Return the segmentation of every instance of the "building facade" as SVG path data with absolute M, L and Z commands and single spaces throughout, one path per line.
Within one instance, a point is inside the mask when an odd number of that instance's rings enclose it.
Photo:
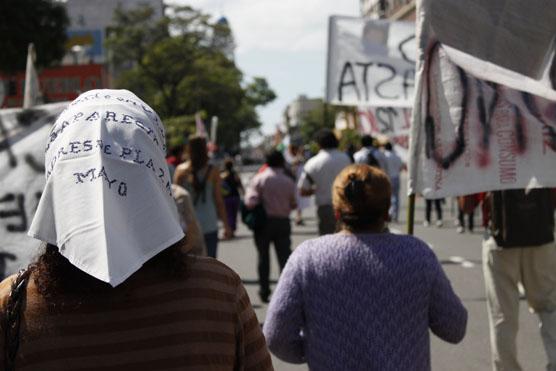
M 143 5 L 150 6 L 154 12 L 153 20 L 159 20 L 164 14 L 163 0 L 67 0 L 65 4 L 70 24 L 67 30 L 68 38 L 66 45 L 67 52 L 60 66 L 40 70 L 38 75 L 41 94 L 43 103 L 73 100 L 82 92 L 92 89 L 111 87 L 115 71 L 109 69 L 107 54 L 104 46 L 108 28 L 112 25 L 114 12 L 119 7 L 124 10 L 129 10 Z M 22 105 L 23 99 L 23 89 L 25 81 L 25 72 L 22 67 L 20 72 L 10 76 L 0 75 L 0 83 L 4 98 L 0 103 L 0 107 L 18 107 Z
M 323 102 L 321 98 L 309 98 L 305 95 L 301 95 L 290 103 L 286 108 L 284 115 L 285 126 L 288 128 L 298 127 L 303 118 L 311 111 L 317 108 L 321 107 Z
M 362 16 L 373 18 L 385 18 L 393 20 L 415 20 L 415 0 L 360 0 L 360 8 Z
M 103 64 L 94 63 L 90 64 L 80 64 L 60 66 L 43 69 L 38 75 L 41 100 L 44 103 L 49 103 L 74 100 L 81 93 L 93 89 L 104 88 L 108 86 L 108 78 L 106 69 Z M 5 96 L 2 102 L 1 108 L 14 107 L 21 107 L 24 100 L 25 70 L 14 75 L 8 76 L 0 75 L 0 84 L 5 88 Z
M 67 31 L 68 37 L 67 46 L 70 51 L 62 64 L 101 63 L 106 63 L 107 57 L 104 45 L 106 37 L 107 29 L 112 25 L 114 12 L 118 7 L 125 11 L 145 5 L 151 7 L 154 12 L 154 20 L 159 19 L 163 16 L 164 6 L 162 0 L 67 0 L 66 5 L 67 14 L 70 20 L 70 24 Z

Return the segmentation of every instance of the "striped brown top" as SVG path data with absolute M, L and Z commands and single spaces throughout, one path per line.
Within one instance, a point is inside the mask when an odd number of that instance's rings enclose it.
M 69 307 L 58 312 L 49 311 L 31 279 L 27 291 L 27 302 L 21 324 L 21 340 L 16 362 L 16 370 L 21 371 L 38 370 L 42 371 L 145 370 L 273 370 L 271 360 L 257 319 L 245 290 L 238 275 L 225 265 L 213 259 L 190 256 L 188 264 L 188 277 L 183 279 L 158 278 L 154 272 L 146 272 L 142 269 L 125 282 L 108 293 L 91 298 L 69 299 Z M 13 276 L 0 283 L 0 308 L 3 315 Z M 4 343 L 3 330 L 0 339 L 0 368 L 3 368 Z

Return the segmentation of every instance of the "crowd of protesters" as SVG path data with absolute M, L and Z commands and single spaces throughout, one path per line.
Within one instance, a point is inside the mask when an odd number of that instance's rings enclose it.
M 466 336 L 467 312 L 451 285 L 432 249 L 416 237 L 391 233 L 388 224 L 399 220 L 400 196 L 400 173 L 405 166 L 390 142 L 379 148 L 374 137 L 362 136 L 359 150 L 349 149 L 351 156 L 341 151 L 335 133 L 324 129 L 315 136 L 320 150 L 308 159 L 299 143 L 292 143 L 283 151 L 269 150 L 264 163 L 245 188 L 231 158 L 225 159 L 223 168 L 210 160 L 205 137 L 189 136 L 186 147 L 171 151 L 166 159 L 160 118 L 147 104 L 135 105 L 140 99 L 128 91 L 104 90 L 102 102 L 71 105 L 63 115 L 73 115 L 80 110 L 91 110 L 103 118 L 106 111 L 138 118 L 144 125 L 121 126 L 101 119 L 69 127 L 47 146 L 46 161 L 53 166 L 28 234 L 44 242 L 43 252 L 33 265 L 0 283 L 0 350 L 0 362 L 5 370 L 136 369 L 273 370 L 269 350 L 286 362 L 303 363 L 316 370 L 430 370 L 430 332 L 449 343 L 458 343 Z M 519 295 L 517 283 L 523 281 L 528 303 L 540 316 L 542 337 L 551 370 L 556 368 L 556 251 L 553 245 L 553 194 L 546 190 L 527 192 L 518 190 L 460 197 L 458 201 L 459 231 L 473 230 L 473 211 L 482 204 L 484 226 L 495 226 L 482 246 L 494 369 L 519 369 L 515 349 Z M 260 326 L 239 275 L 217 260 L 219 238 L 235 238 L 240 210 L 243 221 L 252 231 L 258 256 L 259 295 L 262 302 L 270 302 L 264 326 Z M 58 146 L 78 142 L 86 135 L 100 135 L 99 142 L 118 148 L 139 148 L 150 160 L 141 162 L 100 149 L 92 154 L 82 152 L 57 162 Z M 292 251 L 290 215 L 295 211 L 295 224 L 303 225 L 303 211 L 312 195 L 315 201 L 319 237 L 305 241 Z M 270 285 L 270 244 L 275 248 L 282 276 L 273 294 Z M 430 224 L 433 203 L 437 212 L 437 226 L 442 226 L 442 200 L 427 200 L 425 226 Z M 219 221 L 224 233 L 219 236 Z
M 310 369 L 430 369 L 429 330 L 448 342 L 460 342 L 465 333 L 467 314 L 434 255 L 419 239 L 388 233 L 388 224 L 399 221 L 400 197 L 400 174 L 406 166 L 389 142 L 379 146 L 373 137 L 362 136 L 359 151 L 352 146 L 340 152 L 338 139 L 332 131 L 322 129 L 315 138 L 320 150 L 310 158 L 304 156 L 300 144 L 290 144 L 282 153 L 275 150 L 269 153 L 263 166 L 247 186 L 245 205 L 250 209 L 260 204 L 267 213 L 266 225 L 253 231 L 258 255 L 259 293 L 262 302 L 271 302 L 263 330 L 270 350 L 278 357 L 292 363 L 308 363 Z M 494 237 L 501 230 L 493 229 L 492 198 L 500 197 L 494 192 L 455 197 L 457 233 L 474 232 L 476 211 L 480 209 L 485 234 L 483 266 L 485 278 L 494 370 L 519 369 L 515 347 L 517 328 L 515 298 L 519 296 L 517 284 L 522 281 L 530 307 L 539 314 L 542 340 L 549 360 L 548 369 L 554 369 L 556 353 L 556 323 L 553 293 L 556 277 L 548 267 L 556 261 L 550 220 L 538 223 L 546 236 L 542 241 L 523 239 L 521 245 L 504 251 L 505 241 Z M 302 213 L 310 197 L 314 197 L 319 238 L 306 241 L 292 251 L 289 214 L 296 209 L 295 224 L 303 225 Z M 426 199 L 424 227 L 432 224 L 433 208 L 436 213 L 436 227 L 444 226 L 443 207 L 445 199 Z M 271 297 L 269 279 L 270 243 L 275 247 L 281 274 L 276 291 Z M 510 217 L 508 208 L 498 205 L 499 219 L 506 222 Z M 528 208 L 538 207 L 539 203 L 531 205 L 532 196 L 525 196 Z M 396 287 L 391 296 L 384 294 L 392 287 Z M 377 337 L 382 342 L 380 347 L 375 346 Z

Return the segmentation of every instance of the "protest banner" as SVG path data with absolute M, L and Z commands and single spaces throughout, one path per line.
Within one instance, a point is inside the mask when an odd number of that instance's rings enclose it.
M 411 109 L 407 108 L 385 107 L 358 107 L 359 123 L 359 132 L 362 134 L 368 134 L 374 137 L 387 137 L 394 147 L 397 153 L 406 164 L 408 160 L 409 141 L 411 118 Z
M 396 107 L 412 107 L 414 91 L 415 63 L 414 57 L 416 53 L 415 34 L 415 24 L 411 22 L 395 22 L 384 20 L 373 20 L 353 17 L 331 16 L 329 20 L 326 102 L 338 105 Z
M 27 236 L 27 231 L 38 203 L 45 182 L 44 167 L 44 150 L 51 128 L 59 114 L 66 108 L 69 102 L 65 102 L 37 106 L 24 110 L 20 108 L 4 109 L 0 110 L 0 276 L 14 273 L 31 262 L 38 252 L 39 242 Z
M 417 38 L 419 46 L 417 61 L 416 92 L 412 123 L 408 191 L 430 198 L 468 194 L 492 190 L 556 186 L 556 92 L 552 88 L 555 25 L 556 3 L 534 1 L 525 3 L 517 0 L 497 0 L 491 1 L 423 0 L 417 2 Z

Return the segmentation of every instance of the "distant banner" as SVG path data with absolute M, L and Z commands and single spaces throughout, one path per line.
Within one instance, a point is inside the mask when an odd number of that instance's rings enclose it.
M 549 187 L 556 186 L 556 93 L 547 80 L 549 65 L 546 60 L 546 38 L 543 32 L 546 19 L 537 18 L 531 23 L 529 18 L 514 11 L 538 14 L 546 12 L 553 28 L 554 11 L 539 10 L 536 5 L 527 3 L 524 10 L 524 3 L 517 0 L 471 1 L 473 6 L 458 7 L 455 0 L 417 1 L 417 14 L 423 16 L 418 20 L 417 35 L 420 45 L 417 69 L 415 104 L 412 117 L 409 191 L 433 198 L 505 189 Z M 478 24 L 484 25 L 484 40 L 479 38 L 476 44 L 486 43 L 493 48 L 497 40 L 509 45 L 517 43 L 511 62 L 502 63 L 499 55 L 491 55 L 487 46 L 459 44 L 465 51 L 458 51 L 443 44 L 442 39 L 455 45 L 458 38 L 465 38 L 467 25 L 464 20 L 483 17 L 489 20 Z M 504 40 L 506 26 L 522 19 L 521 29 L 528 45 L 525 49 L 518 45 L 521 39 Z M 518 72 L 515 68 L 519 58 L 527 61 Z M 439 40 L 435 35 L 441 29 L 443 37 Z M 484 75 L 485 70 L 493 71 L 493 75 Z M 442 21 L 452 22 L 441 27 Z M 524 52 L 529 48 L 531 53 Z
M 348 17 L 331 16 L 329 20 L 329 37 L 327 71 L 327 102 L 339 105 L 366 106 L 411 107 L 413 102 L 414 88 L 416 46 L 415 39 L 415 24 L 411 22 L 397 22 Z
M 0 110 L 0 276 L 14 273 L 31 262 L 38 252 L 39 242 L 27 236 L 27 231 L 37 206 L 44 184 L 44 150 L 51 127 L 60 113 L 64 110 L 69 102 L 64 102 L 33 107 L 27 110 L 17 109 L 6 109 Z
M 409 141 L 411 117 L 411 109 L 407 108 L 383 107 L 361 107 L 358 109 L 359 121 L 359 131 L 365 134 L 369 134 L 375 137 L 379 136 L 387 137 L 389 141 L 393 144 L 397 152 L 405 163 L 408 161 L 407 157 L 409 146 Z

